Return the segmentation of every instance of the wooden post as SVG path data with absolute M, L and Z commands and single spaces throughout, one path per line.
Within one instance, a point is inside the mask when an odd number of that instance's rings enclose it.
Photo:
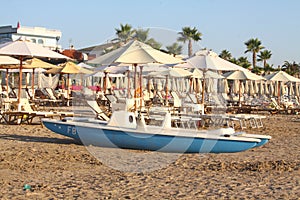
M 34 100 L 34 76 L 35 68 L 33 68 L 32 77 L 32 97 Z
M 278 83 L 278 87 L 277 85 L 278 91 L 278 105 L 280 105 L 281 91 L 281 82 L 280 81 L 276 82 Z
M 128 80 L 126 81 L 128 81 L 127 86 L 127 98 L 130 98 L 130 70 L 127 71 L 127 76 Z
M 165 83 L 166 90 L 165 99 L 166 103 L 165 101 L 167 107 L 168 105 L 168 74 L 166 77 L 166 85 Z
M 18 111 L 22 110 L 21 109 L 20 103 L 21 99 L 22 83 L 22 72 L 23 64 L 22 66 L 23 56 L 21 56 L 19 57 L 20 61 L 19 74 L 19 83 L 18 98 Z
M 202 90 L 202 104 L 204 104 L 205 99 L 204 94 L 205 96 L 205 78 L 203 79 Z
M 7 96 L 9 92 L 9 80 L 8 71 L 8 67 L 6 70 L 6 84 Z M 9 96 L 6 97 L 9 98 Z
M 241 80 L 239 80 L 239 106 L 241 106 Z
M 143 94 L 142 83 L 143 79 L 142 78 L 142 74 L 143 66 L 140 66 L 140 112 L 142 110 L 142 106 Z
M 136 92 L 137 88 L 137 76 L 136 78 L 137 74 L 137 64 L 134 64 L 134 109 L 136 112 L 137 108 L 136 100 L 137 96 L 137 90 Z
M 104 72 L 104 77 L 103 84 L 103 88 L 104 94 L 106 94 L 107 86 L 107 72 Z

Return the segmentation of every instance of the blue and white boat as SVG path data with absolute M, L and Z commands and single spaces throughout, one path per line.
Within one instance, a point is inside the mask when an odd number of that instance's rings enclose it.
M 72 118 L 62 120 L 48 119 L 41 120 L 45 126 L 53 132 L 79 140 L 85 145 L 90 145 L 106 147 L 132 149 L 180 153 L 231 153 L 244 151 L 254 147 L 260 146 L 266 143 L 270 138 L 269 136 L 257 135 L 236 132 L 231 128 L 223 128 L 211 130 L 199 130 L 175 128 L 171 128 L 171 115 L 167 112 L 162 126 L 152 126 L 146 125 L 143 116 L 136 120 L 135 113 L 124 111 L 115 111 L 108 122 L 85 118 L 78 119 Z

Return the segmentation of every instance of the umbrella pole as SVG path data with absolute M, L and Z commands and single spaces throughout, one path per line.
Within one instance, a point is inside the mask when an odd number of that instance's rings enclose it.
M 67 106 L 69 106 L 69 102 L 70 96 L 69 97 L 70 93 L 70 82 L 69 75 L 71 74 L 67 74 Z
M 32 97 L 34 100 L 34 73 L 35 69 L 33 67 L 32 78 Z
M 278 81 L 278 105 L 280 105 L 280 100 L 281 92 L 280 88 L 281 90 L 281 83 L 282 82 Z
M 136 75 L 137 77 L 137 64 L 134 64 L 134 71 L 135 69 L 134 74 L 134 103 L 135 101 L 134 105 L 134 109 L 136 112 L 137 106 L 136 102 L 137 94 L 137 90 L 136 92 L 137 88 L 137 80 Z
M 165 83 L 166 91 L 165 99 L 166 103 L 165 101 L 167 107 L 168 105 L 168 74 L 166 77 L 166 85 Z
M 107 86 L 107 72 L 104 72 L 105 77 L 104 75 L 103 88 L 104 94 L 106 94 Z
M 18 111 L 21 111 L 21 104 L 20 106 L 21 98 L 22 82 L 22 68 L 23 68 L 22 64 L 23 56 L 20 56 L 20 61 L 19 76 L 19 83 L 18 98 Z
M 148 77 L 147 80 L 147 90 L 150 95 L 151 88 L 150 87 L 150 77 Z
M 140 66 L 140 113 L 142 109 L 142 99 L 143 101 L 142 96 L 143 92 L 142 87 L 142 74 L 143 66 Z
M 9 88 L 9 80 L 8 71 L 9 71 L 7 67 L 6 72 L 6 84 L 7 96 L 9 92 L 8 86 Z M 7 98 L 9 97 L 8 95 Z
M 202 92 L 202 104 L 204 104 L 205 99 L 204 94 L 205 96 L 205 78 L 203 79 Z
M 241 80 L 239 80 L 239 106 L 241 106 Z
M 190 89 L 189 87 L 190 93 L 191 95 L 192 93 L 192 84 L 193 78 L 190 78 L 189 81 L 189 85 Z
M 127 82 L 128 80 L 127 87 L 127 98 L 130 98 L 130 70 L 128 70 L 127 73 Z

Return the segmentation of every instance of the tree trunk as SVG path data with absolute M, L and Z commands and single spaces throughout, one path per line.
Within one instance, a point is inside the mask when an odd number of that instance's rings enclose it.
M 188 46 L 188 56 L 191 57 L 192 55 L 192 41 L 193 40 L 189 39 Z
M 256 52 L 253 52 L 253 56 L 252 60 L 253 68 L 257 67 L 256 66 Z

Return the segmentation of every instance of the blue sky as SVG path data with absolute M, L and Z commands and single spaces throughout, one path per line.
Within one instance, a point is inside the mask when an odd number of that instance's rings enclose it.
M 52 29 L 57 29 L 61 30 L 63 35 L 60 41 L 63 48 L 68 48 L 70 40 L 76 49 L 102 43 L 115 36 L 115 28 L 119 27 L 121 22 L 123 24 L 129 23 L 134 28 L 153 28 L 161 30 L 161 38 L 154 39 L 166 41 L 166 46 L 173 42 L 167 40 L 171 38 L 176 38 L 178 32 L 182 27 L 187 26 L 196 27 L 203 35 L 201 41 L 194 45 L 194 50 L 205 47 L 219 53 L 224 49 L 229 50 L 234 57 L 247 56 L 250 58 L 250 54 L 244 54 L 245 48 L 244 42 L 251 38 L 257 38 L 261 40 L 263 46 L 272 51 L 272 58 L 269 62 L 276 67 L 283 64 L 284 60 L 300 62 L 300 1 L 296 0 L 183 0 L 153 0 L 149 1 L 135 0 L 114 0 L 100 1 L 95 0 L 85 1 L 53 0 L 49 1 L 33 0 L 7 0 L 1 2 L 0 25 L 11 25 L 16 26 L 18 21 L 25 26 L 40 26 Z

